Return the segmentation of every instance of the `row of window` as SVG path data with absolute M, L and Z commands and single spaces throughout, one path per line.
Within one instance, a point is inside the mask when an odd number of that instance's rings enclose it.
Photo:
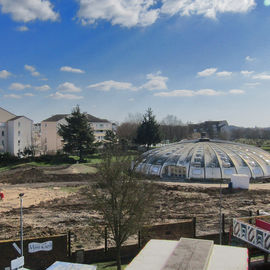
M 4 137 L 5 136 L 5 132 L 3 130 L 1 133 L 2 137 Z M 22 135 L 21 134 L 20 130 L 19 132 L 18 130 L 18 136 Z

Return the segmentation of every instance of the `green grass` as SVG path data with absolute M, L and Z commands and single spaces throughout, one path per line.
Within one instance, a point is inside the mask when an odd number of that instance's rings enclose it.
M 2 172 L 10 170 L 15 168 L 19 165 L 10 165 L 8 166 L 0 167 L 0 172 Z
M 11 165 L 0 167 L 0 172 L 8 171 L 9 170 L 18 168 L 26 166 L 44 167 L 56 166 L 48 163 L 42 162 L 26 162 L 28 163 L 17 164 Z M 61 165 L 71 165 L 69 164 L 61 163 L 63 164 L 58 164 Z

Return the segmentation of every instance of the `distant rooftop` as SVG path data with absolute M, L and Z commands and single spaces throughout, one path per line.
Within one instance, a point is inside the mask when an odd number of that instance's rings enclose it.
M 68 114 L 56 114 L 45 120 L 42 121 L 47 122 L 56 122 L 70 115 Z M 95 116 L 88 114 L 87 113 L 87 118 L 89 122 L 109 122 L 108 120 L 95 117 Z
M 66 117 L 67 116 L 69 115 L 67 114 L 57 114 L 55 115 L 54 115 L 48 118 L 49 119 L 42 120 L 45 122 L 56 122 Z
M 88 121 L 91 122 L 110 122 L 106 119 L 101 119 L 89 114 L 87 114 Z
M 13 121 L 18 119 L 24 116 L 17 116 L 8 120 L 9 121 Z
M 27 119 L 33 121 L 27 117 L 23 116 L 15 116 L 15 117 L 8 120 L 8 121 L 12 121 L 22 118 L 22 117 L 27 118 Z

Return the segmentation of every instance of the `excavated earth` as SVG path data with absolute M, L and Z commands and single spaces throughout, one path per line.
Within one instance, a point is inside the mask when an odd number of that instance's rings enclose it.
M 4 200 L 0 202 L 0 240 L 19 239 L 19 218 L 20 214 L 18 194 L 24 193 L 23 205 L 24 229 L 24 237 L 47 236 L 72 231 L 72 249 L 82 248 L 87 249 L 97 247 L 103 247 L 104 242 L 103 238 L 91 225 L 91 220 L 95 219 L 101 222 L 99 215 L 92 209 L 90 200 L 86 192 L 87 188 L 95 179 L 95 173 L 69 172 L 66 167 L 44 168 L 27 167 L 5 172 L 0 174 L 0 188 L 5 194 Z M 156 182 L 158 196 L 151 215 L 152 223 L 171 223 L 195 217 L 197 218 L 197 234 L 200 235 L 218 232 L 219 224 L 220 189 L 218 184 L 180 183 L 172 183 Z M 233 217 L 248 216 L 250 210 L 255 214 L 258 209 L 270 212 L 270 183 L 251 184 L 250 190 L 228 192 L 227 185 L 222 185 L 222 211 L 225 215 L 226 221 L 226 230 L 228 230 Z M 136 236 L 128 240 L 129 243 L 136 241 Z

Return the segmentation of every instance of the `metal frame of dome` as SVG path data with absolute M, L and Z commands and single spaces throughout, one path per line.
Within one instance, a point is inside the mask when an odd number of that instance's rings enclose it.
M 136 171 L 151 175 L 156 175 L 164 179 L 203 179 L 207 180 L 220 179 L 229 179 L 232 174 L 245 174 L 252 178 L 257 178 L 270 177 L 270 153 L 254 146 L 227 141 L 217 140 L 213 140 L 203 137 L 201 139 L 195 140 L 184 140 L 145 152 L 142 156 L 136 167 Z

